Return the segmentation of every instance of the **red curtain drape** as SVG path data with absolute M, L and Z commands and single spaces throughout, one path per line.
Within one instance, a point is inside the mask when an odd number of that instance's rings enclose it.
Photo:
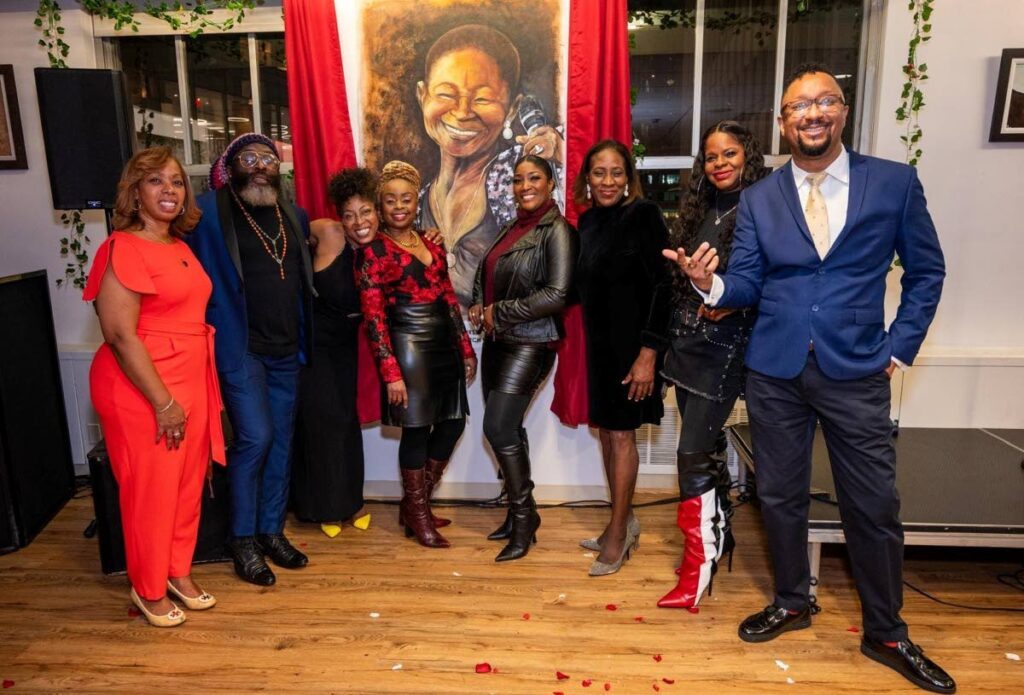
M 284 4 L 285 36 L 290 116 L 294 163 L 296 201 L 312 218 L 337 217 L 327 195 L 327 185 L 331 175 L 344 168 L 355 166 L 357 161 L 353 140 L 334 2 L 322 0 L 287 0 Z M 361 422 L 371 422 L 380 418 L 380 387 L 373 359 L 364 334 L 360 332 L 357 412 Z
M 570 0 L 568 75 L 568 103 L 566 119 L 566 175 L 570 195 L 572 182 L 582 166 L 585 153 L 596 141 L 611 137 L 629 145 L 632 137 L 631 130 L 627 0 Z M 572 306 L 564 316 L 566 335 L 558 350 L 558 366 L 554 381 L 555 393 L 551 408 L 564 424 L 575 426 L 588 423 L 586 359 L 580 307 Z M 582 210 L 569 202 L 566 211 L 567 218 L 574 224 Z

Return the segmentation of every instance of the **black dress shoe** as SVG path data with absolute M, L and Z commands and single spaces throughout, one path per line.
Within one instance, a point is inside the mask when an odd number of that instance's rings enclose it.
M 253 536 L 234 538 L 228 545 L 232 554 L 236 574 L 245 581 L 261 586 L 270 586 L 276 583 L 276 577 L 264 560 L 264 555 Z
M 925 655 L 922 649 L 913 643 L 909 639 L 897 642 L 895 647 L 891 647 L 866 635 L 861 642 L 861 651 L 865 656 L 894 670 L 922 689 L 939 693 L 956 693 L 956 684 L 952 677 Z
M 763 610 L 746 618 L 739 627 L 738 634 L 743 641 L 756 643 L 769 641 L 777 637 L 784 632 L 808 628 L 811 624 L 810 611 L 809 606 L 794 614 L 783 608 L 770 605 Z
M 289 569 L 296 569 L 304 567 L 308 564 L 308 557 L 295 548 L 291 544 L 283 534 L 261 534 L 256 537 L 259 544 L 262 549 L 276 565 Z

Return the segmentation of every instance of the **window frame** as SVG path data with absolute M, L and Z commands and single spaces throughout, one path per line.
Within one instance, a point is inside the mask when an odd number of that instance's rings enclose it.
M 868 117 L 873 112 L 876 103 L 883 44 L 882 38 L 885 0 L 862 0 L 862 18 L 857 83 L 857 98 L 852 121 L 854 130 L 852 141 L 857 151 L 868 151 L 873 144 L 874 125 Z M 696 25 L 694 29 L 694 58 L 692 147 L 689 155 L 659 156 L 645 156 L 637 160 L 637 169 L 692 169 L 700 142 L 705 14 L 706 0 L 696 0 Z M 789 4 L 793 0 L 778 0 L 779 21 L 775 49 L 775 77 L 773 111 L 777 109 L 782 97 L 785 74 L 785 54 Z M 773 128 L 770 152 L 765 154 L 766 165 L 774 168 L 784 165 L 791 157 L 787 154 L 778 154 L 781 146 L 780 133 L 777 127 Z
M 94 35 L 102 48 L 97 54 L 106 69 L 121 69 L 117 40 L 124 38 L 137 38 L 161 36 L 174 36 L 178 89 L 182 122 L 184 149 L 183 163 L 186 175 L 200 177 L 208 175 L 211 163 L 195 163 L 193 156 L 194 141 L 191 114 L 191 86 L 188 81 L 187 41 L 191 31 L 184 28 L 175 30 L 163 21 L 142 13 L 137 13 L 138 31 L 115 30 L 113 20 L 93 18 Z M 247 39 L 254 127 L 253 132 L 265 135 L 262 108 L 262 86 L 260 80 L 258 58 L 258 41 L 267 34 L 283 34 L 285 28 L 281 7 L 262 7 L 248 11 L 243 22 L 237 24 L 228 30 L 208 29 L 199 36 L 239 34 L 246 35 Z M 214 10 L 210 17 L 215 21 L 223 21 L 235 15 L 228 10 Z M 281 174 L 290 174 L 294 167 L 293 162 L 281 162 Z

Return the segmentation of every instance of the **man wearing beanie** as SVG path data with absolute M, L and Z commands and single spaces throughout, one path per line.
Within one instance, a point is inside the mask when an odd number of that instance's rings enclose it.
M 204 216 L 187 240 L 214 283 L 207 311 L 207 321 L 215 327 L 216 360 L 223 397 L 235 437 L 227 455 L 231 491 L 232 549 L 235 571 L 243 580 L 266 587 L 277 581 L 264 557 L 281 567 L 295 569 L 307 565 L 307 557 L 291 545 L 283 533 L 290 478 L 290 463 L 299 367 L 306 359 L 311 341 L 312 268 L 307 243 L 309 227 L 307 214 L 284 199 L 280 189 L 280 158 L 273 141 L 265 136 L 251 133 L 236 138 L 211 168 L 211 190 L 197 200 Z

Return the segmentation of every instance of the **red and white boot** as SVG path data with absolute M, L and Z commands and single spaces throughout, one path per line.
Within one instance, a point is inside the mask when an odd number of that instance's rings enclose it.
M 726 547 L 726 539 L 732 536 L 726 532 L 726 520 L 719 503 L 716 489 L 712 488 L 698 496 L 687 499 L 678 505 L 677 523 L 684 537 L 684 550 L 680 566 L 676 571 L 679 578 L 676 586 L 658 601 L 658 606 L 668 608 L 689 608 L 697 606 L 705 591 L 709 592 L 718 561 L 724 552 L 732 549 Z

